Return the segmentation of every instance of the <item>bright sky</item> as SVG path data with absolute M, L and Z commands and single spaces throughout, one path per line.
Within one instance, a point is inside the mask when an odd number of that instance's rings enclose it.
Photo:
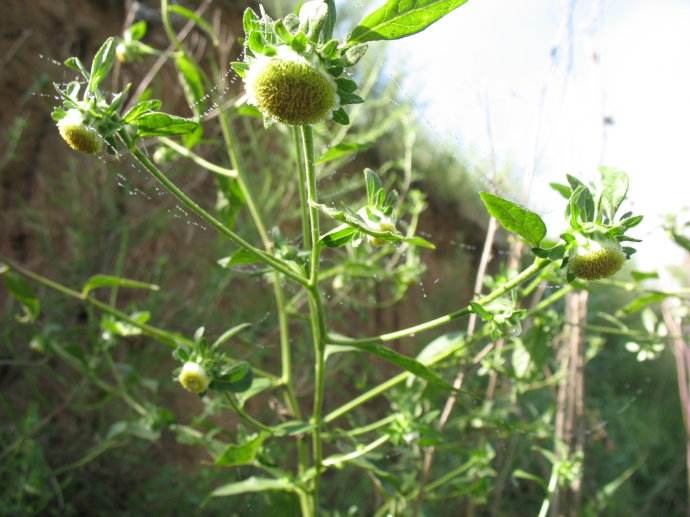
M 544 216 L 552 234 L 558 235 L 563 201 L 548 186 L 549 181 L 564 181 L 566 171 L 590 181 L 598 178 L 597 165 L 604 164 L 626 170 L 631 176 L 630 206 L 647 219 L 633 234 L 646 240 L 636 256 L 639 269 L 653 269 L 664 263 L 679 263 L 682 255 L 664 236 L 654 235 L 663 215 L 690 204 L 688 152 L 690 144 L 690 0 L 471 0 L 421 34 L 387 44 L 391 53 L 388 75 L 401 66 L 412 73 L 405 74 L 402 95 L 416 101 L 420 119 L 431 131 L 469 157 L 488 161 L 493 143 L 498 169 L 508 166 L 523 178 L 525 171 L 535 170 L 534 181 L 520 199 L 518 190 L 510 194 Z M 364 1 L 368 12 L 383 1 Z M 607 126 L 604 138 L 603 117 L 611 117 L 613 124 Z

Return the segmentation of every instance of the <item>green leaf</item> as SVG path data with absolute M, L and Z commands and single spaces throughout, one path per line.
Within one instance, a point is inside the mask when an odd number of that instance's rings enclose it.
M 633 300 L 620 309 L 617 313 L 619 315 L 627 315 L 635 313 L 648 306 L 663 301 L 671 295 L 663 292 L 653 292 L 651 293 L 644 294 Z
M 685 249 L 685 250 L 690 252 L 690 239 L 679 233 L 675 231 L 670 232 L 672 238 L 675 243 Z
M 159 286 L 152 284 L 124 278 L 113 276 L 99 274 L 90 277 L 84 285 L 82 289 L 82 296 L 86 297 L 91 290 L 102 287 L 121 287 L 143 289 L 147 289 L 155 291 L 159 290 Z
M 183 53 L 176 58 L 175 63 L 183 86 L 186 99 L 190 108 L 197 119 L 204 110 L 204 103 L 205 93 L 203 73 L 196 63 Z
M 115 336 L 126 337 L 141 335 L 143 331 L 139 327 L 125 321 L 121 321 L 110 315 L 107 314 L 102 316 L 100 324 L 101 329 Z M 135 322 L 142 325 L 147 323 L 150 318 L 150 311 L 138 311 L 133 313 L 128 317 Z M 172 341 L 174 343 L 174 337 Z
M 599 170 L 601 177 L 602 189 L 599 200 L 599 212 L 607 218 L 609 222 L 613 222 L 616 213 L 627 194 L 629 183 L 628 175 L 624 172 L 616 169 L 605 167 L 600 167 Z
M 521 479 L 524 479 L 536 482 L 546 490 L 546 483 L 539 476 L 530 473 L 521 469 L 516 469 L 513 473 L 513 477 Z
M 147 25 L 145 20 L 141 20 L 135 23 L 134 23 L 125 31 L 124 35 L 125 39 L 137 41 L 141 40 L 145 35 L 147 31 Z
M 371 169 L 365 167 L 364 172 L 367 196 L 367 202 L 368 206 L 376 206 L 376 197 L 381 190 L 383 189 L 383 185 L 381 180 L 377 173 Z
M 263 117 L 262 113 L 255 107 L 247 104 L 243 104 L 236 109 L 235 113 L 240 116 L 250 117 L 258 119 L 262 119 Z
M 246 361 L 239 361 L 227 368 L 214 378 L 210 385 L 212 389 L 220 391 L 227 391 L 237 393 L 245 391 L 251 387 L 253 378 L 253 372 L 251 366 Z
M 233 70 L 239 77 L 244 78 L 249 68 L 249 65 L 243 62 L 231 62 L 230 65 Z
M 251 323 L 246 323 L 246 322 L 234 326 L 226 331 L 213 342 L 210 349 L 215 349 L 221 346 L 233 337 L 247 328 L 251 327 Z
M 274 382 L 269 379 L 261 377 L 254 377 L 251 385 L 246 391 L 237 394 L 238 403 L 242 408 L 246 402 L 253 397 L 261 393 L 266 390 L 270 389 L 274 386 Z
M 227 484 L 216 489 L 210 494 L 210 497 L 216 497 L 231 496 L 249 492 L 272 491 L 295 491 L 296 487 L 287 479 L 279 479 L 263 478 L 253 476 L 242 481 Z
M 40 314 L 40 302 L 36 297 L 32 288 L 21 276 L 13 272 L 6 270 L 2 272 L 5 286 L 15 299 L 21 304 L 24 314 L 15 316 L 20 323 L 27 323 L 34 322 Z
M 358 63 L 361 59 L 366 53 L 368 49 L 368 45 L 363 44 L 352 46 L 346 50 L 342 56 L 342 60 L 344 61 L 347 66 L 353 66 Z
M 214 45 L 218 46 L 219 40 L 217 35 L 209 23 L 192 11 L 186 8 L 176 4 L 170 4 L 169 10 L 193 22 L 201 29 L 209 35 Z
M 339 124 L 344 125 L 349 125 L 350 121 L 349 117 L 344 109 L 342 107 L 332 113 L 333 121 Z
M 329 17 L 329 6 L 326 2 L 318 1 L 304 2 L 299 12 L 299 22 L 300 20 L 299 30 L 304 32 L 312 41 L 316 42 L 321 39 L 321 32 Z M 330 39 L 330 34 L 325 39 Z M 332 26 L 331 33 L 332 35 Z
M 260 450 L 263 443 L 268 436 L 266 433 L 261 433 L 240 444 L 230 444 L 215 460 L 215 466 L 232 467 L 250 464 L 256 459 L 256 455 Z
M 546 226 L 540 216 L 517 204 L 494 195 L 487 192 L 480 192 L 480 196 L 489 214 L 496 218 L 499 223 L 507 230 L 517 234 L 522 237 L 534 246 L 538 246 L 546 234 Z
M 335 0 L 323 0 L 328 6 L 328 14 L 325 21 L 321 31 L 320 40 L 322 43 L 327 41 L 332 38 L 335 25 L 336 21 L 336 9 Z
M 353 93 L 339 91 L 338 94 L 340 101 L 341 105 L 359 104 L 364 102 L 363 98 Z
M 574 191 L 569 202 L 569 206 L 571 219 L 571 223 L 579 224 L 579 221 L 586 222 L 592 222 L 595 218 L 595 204 L 590 190 L 584 186 L 578 186 Z
M 656 272 L 648 272 L 636 271 L 632 271 L 631 274 L 634 280 L 638 281 L 642 281 L 650 279 L 658 279 L 659 277 L 658 273 Z
M 450 12 L 464 4 L 468 0 L 388 0 L 384 5 L 364 18 L 355 28 L 348 38 L 348 45 L 364 43 L 370 41 L 399 39 L 420 32 Z
M 188 134 L 196 130 L 199 124 L 195 121 L 161 112 L 150 112 L 142 114 L 132 123 L 137 127 L 139 136 L 171 136 Z
M 255 12 L 250 8 L 246 8 L 243 14 L 243 27 L 244 33 L 248 36 L 251 32 L 259 27 L 259 19 Z
M 161 105 L 161 101 L 156 99 L 150 99 L 137 102 L 123 117 L 124 122 L 131 124 L 144 114 L 148 112 L 156 111 L 160 109 Z
M 236 266 L 253 264 L 261 261 L 260 260 L 259 256 L 251 251 L 241 248 L 229 256 L 216 261 L 220 266 L 227 269 Z
M 453 351 L 458 350 L 465 344 L 465 336 L 460 332 L 452 332 L 438 337 L 425 346 L 423 350 L 417 355 L 416 359 L 424 365 L 428 365 L 440 357 L 446 356 Z
M 113 37 L 109 37 L 101 46 L 94 57 L 91 66 L 90 76 L 87 88 L 88 92 L 95 92 L 100 84 L 107 76 L 114 62 L 115 56 L 115 40 Z
M 637 216 L 633 216 L 625 219 L 620 223 L 620 227 L 622 227 L 624 231 L 626 231 L 640 224 L 644 217 L 645 216 L 639 215 Z
M 566 200 L 570 198 L 572 191 L 570 187 L 562 184 L 553 182 L 554 183 L 549 183 L 549 186 L 563 196 Z
M 515 342 L 511 359 L 513 369 L 517 378 L 525 378 L 530 371 L 532 363 L 530 354 L 520 340 Z
M 435 244 L 421 237 L 417 236 L 410 237 L 405 237 L 401 240 L 408 244 L 426 249 L 435 250 L 436 248 Z
M 78 57 L 68 57 L 64 62 L 65 66 L 69 68 L 82 74 L 82 75 L 88 82 L 90 75 L 81 61 Z
M 62 119 L 66 116 L 66 112 L 60 108 L 56 107 L 52 110 L 51 114 L 51 118 L 56 122 L 57 122 Z
M 356 143 L 340 143 L 326 150 L 317 161 L 316 164 L 321 164 L 348 157 L 359 152 L 359 151 L 367 149 L 371 147 L 371 143 L 364 144 Z
M 376 356 L 409 372 L 416 376 L 442 388 L 453 390 L 452 386 L 432 371 L 419 361 L 410 357 L 401 354 L 383 345 L 368 343 L 359 343 L 354 341 L 351 343 L 347 343 L 346 345 L 371 354 Z
M 342 246 L 346 244 L 352 240 L 357 232 L 358 230 L 346 224 L 343 224 L 324 234 L 319 241 L 321 245 L 332 248 Z

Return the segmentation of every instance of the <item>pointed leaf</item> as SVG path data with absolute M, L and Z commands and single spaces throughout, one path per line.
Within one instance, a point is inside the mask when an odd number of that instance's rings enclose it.
M 268 436 L 266 433 L 261 433 L 240 444 L 229 444 L 226 448 L 215 460 L 215 466 L 232 467 L 250 464 L 255 460 L 257 454 L 260 450 L 263 443 Z
M 195 121 L 161 112 L 149 112 L 143 114 L 133 121 L 133 125 L 137 127 L 139 136 L 171 136 L 188 134 L 196 130 L 199 124 Z
M 91 290 L 102 287 L 120 287 L 142 289 L 147 289 L 155 291 L 159 291 L 159 286 L 157 285 L 119 277 L 99 274 L 90 277 L 84 285 L 82 289 L 82 296 L 87 296 Z
M 480 192 L 480 196 L 488 212 L 507 230 L 517 234 L 522 237 L 534 246 L 538 246 L 546 234 L 546 228 L 545 224 L 539 215 L 515 203 L 486 192 Z
M 211 497 L 216 497 L 231 496 L 249 492 L 272 491 L 295 491 L 296 487 L 287 479 L 276 479 L 256 477 L 253 476 L 242 481 L 232 483 L 219 487 L 210 494 Z
M 468 0 L 388 0 L 384 5 L 364 18 L 353 31 L 348 39 L 348 45 L 364 43 L 370 41 L 399 39 L 420 32 L 452 11 L 464 4 Z
M 601 174 L 602 189 L 599 201 L 599 210 L 602 215 L 606 216 L 609 222 L 612 222 L 618 209 L 625 198 L 627 194 L 629 183 L 628 175 L 624 172 L 616 169 L 605 167 L 600 167 L 599 170 Z
M 115 57 L 115 41 L 113 37 L 110 37 L 102 44 L 94 57 L 92 62 L 90 76 L 87 88 L 88 92 L 95 92 L 98 87 L 108 74 L 113 64 Z

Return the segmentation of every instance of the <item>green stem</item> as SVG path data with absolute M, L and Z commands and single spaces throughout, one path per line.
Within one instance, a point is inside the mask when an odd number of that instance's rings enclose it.
M 320 254 L 319 237 L 320 237 L 317 189 L 313 135 L 312 128 L 308 126 L 302 126 L 300 132 L 301 139 L 303 175 L 306 185 L 306 199 L 302 199 L 302 212 L 307 211 L 309 222 L 310 269 L 309 274 L 308 290 L 310 314 L 310 320 L 315 356 L 314 360 L 315 382 L 312 421 L 314 425 L 312 432 L 312 440 L 314 471 L 312 491 L 315 510 L 318 514 L 318 503 L 319 485 L 323 459 L 321 429 L 322 425 L 322 415 L 325 385 L 325 341 L 327 334 L 324 311 L 318 288 Z
M 556 491 L 558 483 L 558 470 L 556 465 L 554 464 L 552 468 L 550 479 L 548 484 L 546 496 L 543 501 L 539 512 L 538 517 L 546 517 L 553 497 Z
M 169 19 L 169 11 L 168 0 L 161 0 L 161 16 L 164 29 L 171 43 L 176 50 L 181 50 L 181 43 L 174 31 Z
M 319 265 L 320 250 L 319 241 L 320 237 L 319 218 L 316 178 L 314 145 L 313 140 L 313 132 L 311 126 L 302 126 L 301 130 L 304 172 L 306 179 L 306 203 L 308 211 L 310 230 L 310 246 L 311 250 L 310 263 L 310 272 L 309 285 L 313 288 L 318 285 Z
M 287 315 L 285 297 L 280 274 L 275 272 L 272 279 L 274 295 L 279 327 L 281 355 L 281 381 L 284 387 L 285 400 L 294 417 L 298 420 L 302 420 L 302 414 L 295 391 L 292 372 L 290 340 L 289 335 L 289 324 Z M 236 175 L 236 180 L 246 202 L 252 219 L 266 251 L 270 253 L 273 249 L 273 243 L 269 236 L 246 180 L 242 163 L 232 135 L 231 127 L 226 112 L 221 111 L 219 119 L 228 157 Z M 302 474 L 306 469 L 308 464 L 307 450 L 302 437 L 297 437 L 296 442 L 298 461 L 298 473 Z M 310 503 L 304 493 L 300 491 L 300 503 L 303 515 L 310 513 Z
M 202 157 L 191 151 L 187 148 L 168 138 L 164 137 L 160 137 L 159 142 L 173 150 L 182 156 L 189 159 L 210 172 L 211 172 L 224 177 L 237 178 L 238 174 L 236 170 L 224 168 L 206 160 Z
M 391 439 L 391 435 L 383 435 L 365 446 L 357 449 L 349 453 L 332 456 L 324 459 L 323 464 L 326 467 L 336 466 L 337 467 L 344 463 L 358 458 L 367 454 L 373 450 L 384 444 Z
M 471 313 L 471 309 L 469 305 L 460 309 L 440 317 L 401 330 L 372 337 L 355 339 L 332 336 L 328 336 L 328 342 L 332 344 L 342 344 L 346 345 L 359 344 L 381 344 L 410 336 L 436 328 Z M 548 265 L 550 261 L 538 258 L 533 263 L 509 281 L 482 298 L 478 299 L 476 303 L 483 305 L 489 303 L 503 295 L 530 278 Z
M 602 326 L 592 325 L 586 325 L 585 329 L 595 332 L 632 338 L 643 339 L 649 336 L 644 332 L 632 330 L 618 329 L 620 328 Z
M 569 285 L 564 286 L 543 300 L 533 308 L 529 310 L 526 317 L 531 316 L 541 311 L 552 304 L 561 299 L 575 288 L 572 284 L 567 284 Z
M 95 307 L 104 312 L 139 329 L 145 334 L 153 338 L 172 349 L 174 349 L 181 344 L 194 347 L 195 342 L 187 337 L 136 321 L 124 313 L 90 296 L 85 296 L 79 292 L 27 269 L 0 253 L 0 262 L 4 263 L 15 272 L 27 278 L 72 298 L 76 299 Z M 281 383 L 279 377 L 257 368 L 253 368 L 255 373 L 270 380 L 277 386 Z
M 303 246 L 307 247 L 310 233 L 308 206 L 307 199 L 306 182 L 307 182 L 302 154 L 301 135 L 300 130 L 296 125 L 293 129 L 293 138 L 294 138 L 299 176 L 298 188 L 300 200 L 302 233 L 303 241 Z
M 334 432 L 322 434 L 325 438 L 334 438 L 341 436 L 353 437 L 369 433 L 387 425 L 394 421 L 397 416 L 398 415 L 394 413 L 379 420 L 363 426 L 347 430 L 337 430 Z
M 325 416 L 323 421 L 327 424 L 341 417 L 356 408 L 410 378 L 413 374 L 405 372 L 397 375 L 337 408 Z M 481 333 L 477 333 L 435 357 L 425 363 L 426 366 L 431 366 L 449 357 L 462 348 L 469 346 L 485 336 Z M 511 288 L 528 279 L 548 264 L 538 259 L 511 281 Z M 546 299 L 539 305 L 541 310 L 557 301 L 566 294 L 559 291 Z M 504 294 L 504 289 L 505 285 L 479 300 L 479 303 L 486 303 Z M 351 343 L 351 340 L 339 338 L 335 339 L 331 337 L 328 342 L 334 343 L 337 341 L 344 344 Z M 355 340 L 355 342 L 362 342 L 362 340 Z M 514 281 L 519 278 L 518 283 Z M 459 311 L 448 316 L 455 314 Z
M 258 248 L 246 241 L 205 210 L 188 196 L 160 171 L 148 158 L 145 153 L 132 144 L 131 140 L 122 132 L 121 134 L 132 154 L 150 174 L 156 178 L 170 193 L 202 219 L 212 226 L 220 233 L 237 245 L 254 254 L 262 261 L 302 285 L 307 286 L 309 281 L 293 270 L 285 262 Z
M 410 378 L 412 374 L 408 372 L 404 372 L 393 377 L 344 404 L 328 414 L 323 418 L 323 422 L 327 424 L 339 418 L 359 406 L 374 398 Z M 461 347 L 453 348 L 453 353 Z
M 184 344 L 190 346 L 194 344 L 193 340 L 169 332 L 147 324 L 141 323 L 131 318 L 126 314 L 90 296 L 85 296 L 79 292 L 34 272 L 25 268 L 2 254 L 0 254 L 0 261 L 6 264 L 11 269 L 17 273 L 29 279 L 41 284 L 69 297 L 76 299 L 93 306 L 106 313 L 139 329 L 145 334 L 156 339 L 170 348 L 174 349 L 180 344 Z
M 244 410 L 235 399 L 234 396 L 226 392 L 225 394 L 225 398 L 228 403 L 239 417 L 243 421 L 249 425 L 257 430 L 261 431 L 265 431 L 271 434 L 275 434 L 275 430 L 268 426 L 262 423 L 253 417 Z

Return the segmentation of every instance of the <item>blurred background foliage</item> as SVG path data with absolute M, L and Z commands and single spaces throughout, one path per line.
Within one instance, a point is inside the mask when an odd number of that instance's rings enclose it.
M 60 63 L 71 54 L 88 60 L 106 36 L 119 34 L 134 18 L 148 21 L 147 45 L 167 48 L 156 1 L 4 0 L 1 38 L 0 117 L 0 249 L 32 269 L 74 287 L 96 273 L 111 273 L 161 285 L 161 291 L 109 293 L 126 312 L 145 311 L 158 325 L 191 335 L 200 323 L 214 336 L 234 322 L 251 321 L 254 325 L 234 343 L 234 354 L 268 370 L 279 367 L 277 324 L 269 291 L 254 269 L 224 270 L 215 262 L 230 253 L 225 244 L 161 192 L 129 159 L 96 161 L 70 152 L 60 140 L 49 114 L 55 98 L 51 84 L 71 75 Z M 42 313 L 38 322 L 26 325 L 17 321 L 18 306 L 0 289 L 0 515 L 179 515 L 292 515 L 298 511 L 294 498 L 274 493 L 204 501 L 219 480 L 243 479 L 251 473 L 245 467 L 229 471 L 209 465 L 207 453 L 191 444 L 210 438 L 184 432 L 186 424 L 209 430 L 234 421 L 231 413 L 213 411 L 177 387 L 170 373 L 175 365 L 168 351 L 75 301 L 39 287 Z M 418 124 L 412 100 L 400 97 L 394 79 L 381 74 L 385 56 L 379 48 L 369 53 L 358 73 L 368 103 L 352 111 L 354 127 L 347 141 L 357 141 L 357 152 L 323 164 L 322 198 L 361 195 L 361 169 L 371 166 L 389 183 L 405 184 L 424 193 L 427 207 L 419 219 L 420 234 L 438 244 L 436 252 L 420 251 L 423 273 L 402 283 L 360 279 L 348 293 L 357 303 L 339 294 L 351 280 L 334 274 L 329 296 L 341 305 L 342 320 L 332 323 L 344 332 L 375 334 L 443 313 L 469 298 L 488 220 L 476 197 L 489 166 L 472 156 L 462 157 L 442 146 Z M 655 361 L 637 361 L 618 336 L 590 346 L 596 353 L 587 366 L 587 443 L 584 483 L 585 507 L 589 515 L 681 515 L 685 513 L 684 431 L 676 392 L 673 356 L 667 350 Z M 504 385 L 494 402 L 464 397 L 441 443 L 429 425 L 427 439 L 437 444 L 437 467 L 442 473 L 470 460 L 467 472 L 448 488 L 456 492 L 451 501 L 430 502 L 427 515 L 455 515 L 471 499 L 478 515 L 536 515 L 544 493 L 539 484 L 513 476 L 506 465 L 547 478 L 552 465 L 534 447 L 552 447 L 552 400 L 542 391 L 528 392 L 516 406 L 512 389 Z M 294 176 L 294 157 L 288 131 L 279 125 L 265 132 L 259 119 L 248 116 L 236 120 L 242 158 L 264 214 L 289 238 L 299 234 Z M 217 180 L 185 160 L 169 160 L 165 170 L 188 193 L 236 224 L 239 233 L 257 240 L 246 214 L 229 209 Z M 389 365 L 355 356 L 333 362 L 326 407 L 333 407 L 395 372 Z M 324 495 L 336 515 L 371 515 L 381 502 L 371 488 L 371 480 L 357 471 L 342 472 L 336 490 Z M 206 4 L 204 16 L 235 38 L 227 62 L 240 51 L 241 13 L 248 2 L 215 0 Z M 165 64 L 150 85 L 150 96 L 162 99 L 168 112 L 191 115 L 173 68 Z M 386 414 L 389 404 L 414 418 L 416 402 L 402 385 L 388 397 L 366 407 L 371 416 Z M 600 286 L 590 297 L 590 314 L 625 304 L 632 294 Z M 112 89 L 147 76 L 155 57 L 117 68 Z M 404 467 L 411 449 L 404 445 L 405 426 L 401 424 L 401 441 L 375 460 L 393 472 Z M 215 163 L 228 164 L 220 133 L 207 132 L 198 152 Z M 200 63 L 210 67 L 213 49 L 196 29 L 187 40 Z M 250 400 L 253 415 L 274 414 L 283 404 L 272 394 Z M 241 94 L 239 83 L 227 68 L 228 87 L 219 96 L 230 103 Z M 424 395 L 426 408 L 441 407 L 446 395 L 429 387 Z M 465 386 L 471 393 L 485 390 L 487 375 L 470 375 Z M 290 1 L 263 2 L 277 17 L 293 7 Z M 311 346 L 298 346 L 294 364 L 310 364 Z M 308 391 L 311 370 L 296 370 L 298 386 Z M 501 235 L 493 254 L 505 259 L 509 242 Z M 412 342 L 401 342 L 400 352 L 416 355 Z M 304 315 L 304 305 L 294 304 L 296 319 Z M 405 178 L 405 159 L 411 160 L 411 177 Z M 496 503 L 495 484 L 501 484 L 502 497 Z M 412 471 L 404 483 L 415 485 Z

